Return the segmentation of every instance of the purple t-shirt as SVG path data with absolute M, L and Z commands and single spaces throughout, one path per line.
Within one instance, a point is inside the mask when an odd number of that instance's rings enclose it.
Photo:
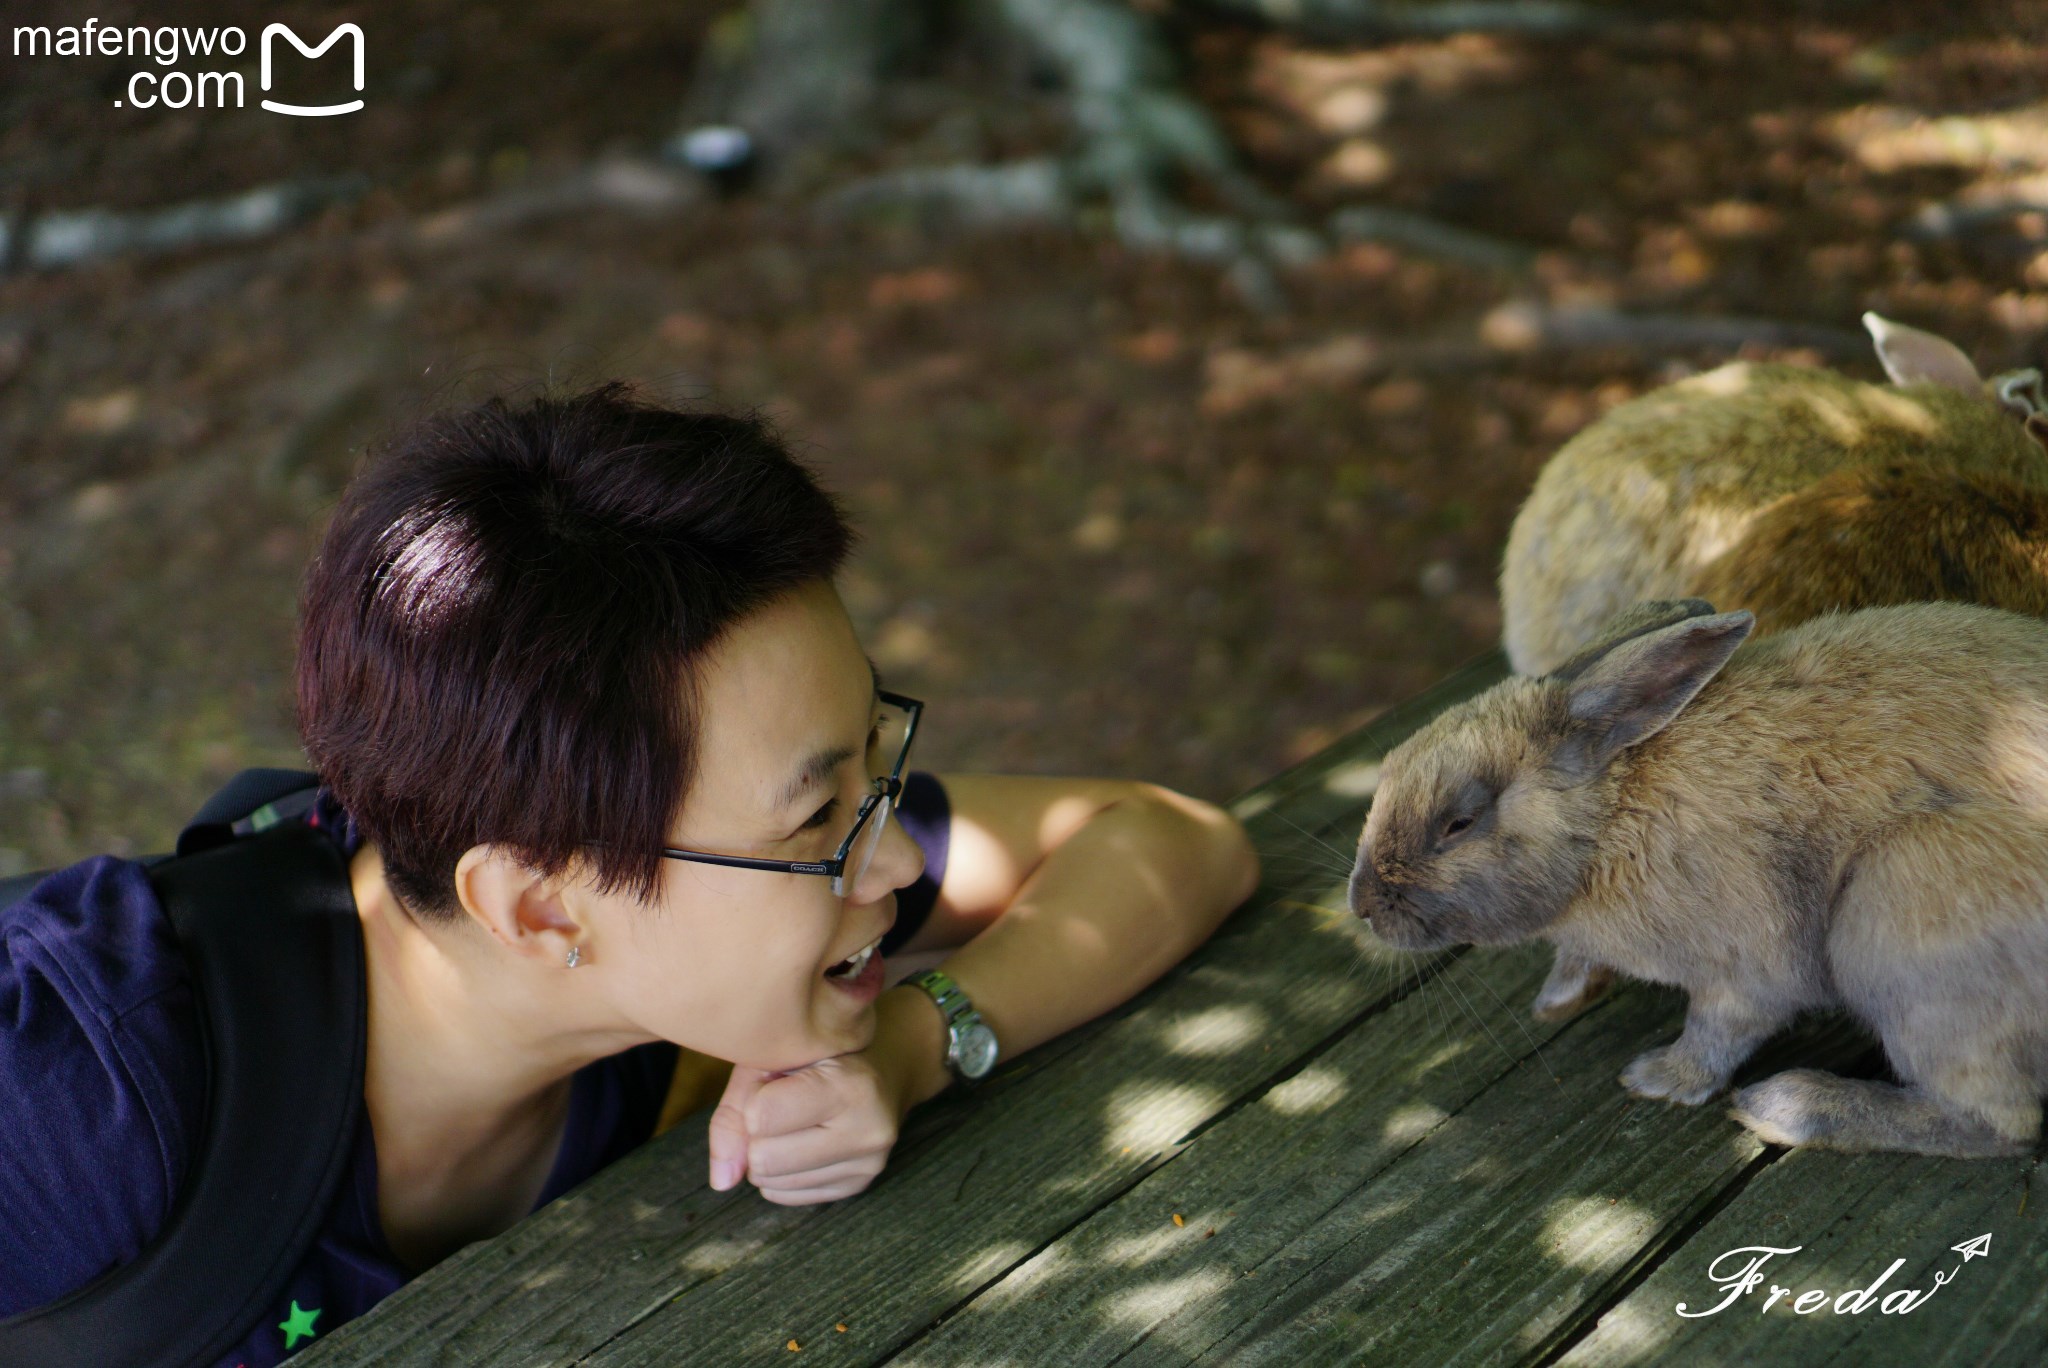
M 179 945 L 140 862 L 101 855 L 52 873 L 0 917 L 0 1205 L 0 1318 L 42 1305 L 135 1258 L 165 1222 L 203 1131 L 206 1081 L 193 992 Z M 385 1241 L 377 1213 L 377 1160 L 367 1107 L 353 1139 L 351 1163 L 315 1243 L 270 1311 L 221 1362 L 223 1368 L 262 1368 L 367 1310 L 409 1279 Z M 552 1201 L 651 1136 L 678 1058 L 675 1045 L 655 1041 L 594 1062 L 574 1074 L 566 1129 L 537 1207 Z M 928 773 L 908 775 L 898 813 L 927 858 L 925 876 L 899 893 L 898 919 L 881 946 L 885 954 L 907 941 L 929 916 L 948 855 L 949 804 L 942 785 Z M 352 824 L 324 790 L 303 821 L 331 832 L 347 856 L 361 844 Z

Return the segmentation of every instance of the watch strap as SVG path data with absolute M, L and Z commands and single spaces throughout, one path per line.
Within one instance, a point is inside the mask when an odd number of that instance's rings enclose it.
M 986 1024 L 965 993 L 950 976 L 936 968 L 910 976 L 904 981 L 921 989 L 931 998 L 942 1014 L 948 1035 L 945 1063 L 950 1073 L 957 1079 L 972 1083 L 981 1076 L 968 1073 L 962 1066 L 961 1047 L 965 1032 L 977 1028 L 986 1033 Z

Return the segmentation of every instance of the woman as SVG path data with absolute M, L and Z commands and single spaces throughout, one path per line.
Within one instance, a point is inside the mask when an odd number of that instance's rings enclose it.
M 349 1177 L 290 1287 L 225 1362 L 258 1368 L 347 1320 L 465 1244 L 497 1234 L 637 1144 L 690 1105 L 691 1052 L 733 1064 L 709 1127 L 712 1187 L 751 1182 L 768 1201 L 811 1204 L 858 1193 L 881 1171 L 906 1111 L 982 1067 L 973 1012 L 1010 1058 L 1128 998 L 1203 940 L 1257 879 L 1244 832 L 1218 809 L 1142 783 L 928 774 L 905 770 L 922 705 L 882 689 L 831 583 L 852 537 L 834 503 L 756 421 L 643 406 L 616 383 L 574 398 L 485 406 L 430 418 L 388 444 L 345 494 L 303 585 L 297 679 L 300 736 L 325 786 L 306 819 L 341 843 L 361 924 L 369 984 L 364 1116 Z M 42 1305 L 136 1255 L 166 1219 L 199 1132 L 205 1068 L 182 958 L 140 865 L 100 856 L 50 876 L 0 921 L 0 1095 L 14 1100 L 0 1159 L 0 1316 Z M 885 984 L 884 958 L 940 956 L 948 979 Z

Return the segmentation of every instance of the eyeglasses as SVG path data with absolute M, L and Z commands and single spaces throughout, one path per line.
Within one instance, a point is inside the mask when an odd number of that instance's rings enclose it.
M 833 895 L 843 897 L 858 884 L 871 863 L 903 787 L 903 769 L 924 704 L 919 700 L 885 691 L 877 691 L 881 714 L 875 746 L 882 754 L 895 753 L 887 774 L 871 779 L 871 792 L 861 801 L 852 826 L 833 857 L 825 862 L 794 862 L 716 854 L 665 847 L 661 852 L 666 858 L 731 867 L 831 877 Z

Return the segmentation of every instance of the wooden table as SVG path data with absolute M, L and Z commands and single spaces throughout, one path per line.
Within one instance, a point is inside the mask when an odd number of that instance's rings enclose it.
M 703 1117 L 683 1123 L 499 1238 L 469 1248 L 297 1357 L 308 1368 L 353 1364 L 866 1364 L 930 1365 L 1636 1363 L 2048 1363 L 2048 1195 L 2027 1203 L 2031 1164 L 1791 1152 L 1762 1147 L 1714 1105 L 1686 1109 L 1631 1100 L 1615 1077 L 1636 1052 L 1677 1034 L 1683 1002 L 1675 992 L 1629 985 L 1568 1025 L 1540 1026 L 1525 1011 L 1547 967 L 1540 947 L 1450 952 L 1423 961 L 1361 950 L 1336 909 L 1381 755 L 1429 716 L 1501 678 L 1505 665 L 1489 656 L 1238 801 L 1267 861 L 1262 890 L 1207 946 L 1127 1007 L 1014 1062 L 974 1093 L 952 1092 L 914 1114 L 888 1170 L 866 1194 L 831 1206 L 791 1208 L 707 1188 Z M 1821 1021 L 1775 1041 L 1744 1079 L 1799 1061 L 1866 1071 L 1880 1067 L 1868 1042 L 1846 1023 Z M 1708 1275 L 1718 1255 L 1760 1244 L 1799 1251 L 1771 1257 L 1763 1288 L 1717 1314 L 1690 1317 L 1727 1295 Z M 1863 1314 L 1761 1308 L 1772 1284 L 1839 1295 L 1867 1284 L 1903 1259 Z M 1885 1314 L 1877 1298 L 1954 1277 L 1908 1314 Z M 1967 1260 L 1952 1247 L 1988 1232 L 1987 1256 Z

